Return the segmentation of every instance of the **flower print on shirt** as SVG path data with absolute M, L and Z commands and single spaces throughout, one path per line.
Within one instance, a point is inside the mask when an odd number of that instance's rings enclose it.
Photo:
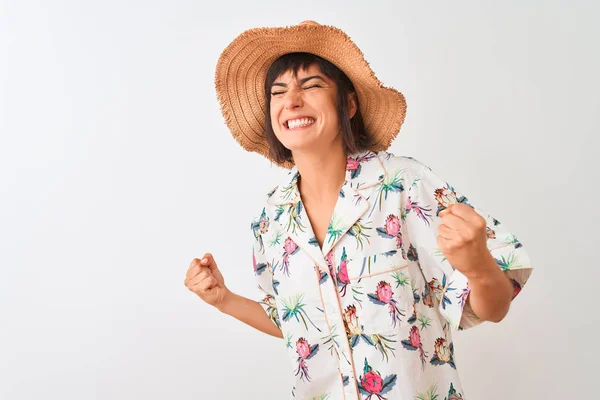
M 443 338 L 437 338 L 434 345 L 434 354 L 430 361 L 432 365 L 438 365 L 449 364 L 452 368 L 456 368 L 454 363 L 453 354 L 454 352 L 453 345 L 454 344 Z
M 445 400 L 463 400 L 463 398 L 462 394 L 458 393 L 454 387 L 455 386 L 451 383 L 450 389 L 449 390 L 448 397 L 445 398 Z
M 422 342 L 421 341 L 421 337 L 420 332 L 417 326 L 412 326 L 410 331 L 410 335 L 408 340 L 402 340 L 401 342 L 405 349 L 412 350 L 412 351 L 419 350 L 419 355 L 421 359 L 423 370 L 425 367 L 427 357 L 427 353 L 424 351 Z
M 363 330 L 363 326 L 359 323 L 355 305 L 349 305 L 344 311 L 343 318 L 346 332 L 351 348 L 355 348 L 361 340 L 366 344 L 375 348 L 380 352 L 383 360 L 389 360 L 390 354 L 395 355 L 393 344 L 397 340 L 392 340 L 391 335 L 377 334 L 366 334 Z
M 309 329 L 308 326 L 307 321 L 316 329 L 321 333 L 321 329 L 316 326 L 310 318 L 305 308 L 306 304 L 303 303 L 304 294 L 298 294 L 283 300 L 284 305 L 283 310 L 282 320 L 286 322 L 293 318 L 298 322 L 301 320 L 307 330 Z
M 289 265 L 289 258 L 293 255 L 297 253 L 299 249 L 298 247 L 291 238 L 287 238 L 284 243 L 283 249 L 284 249 L 282 260 L 282 264 L 281 269 L 285 275 L 290 276 Z
M 377 286 L 374 293 L 368 293 L 368 297 L 372 303 L 383 306 L 388 306 L 389 310 L 389 314 L 392 321 L 392 325 L 395 329 L 397 322 L 401 322 L 401 316 L 405 316 L 405 313 L 398 308 L 397 301 L 393 297 L 394 293 L 391 286 L 388 282 L 384 281 L 380 281 Z
M 297 358 L 298 368 L 295 376 L 299 376 L 301 380 L 306 380 L 310 381 L 310 378 L 308 368 L 306 361 L 314 356 L 318 352 L 319 345 L 317 344 L 311 346 L 305 338 L 299 338 L 296 344 L 296 351 L 299 357 Z
M 385 226 L 376 228 L 376 231 L 383 237 L 387 238 L 396 239 L 396 248 L 401 250 L 403 241 L 400 229 L 400 218 L 395 215 L 389 215 L 386 220 Z
M 381 400 L 387 400 L 387 398 L 383 395 L 389 392 L 393 388 L 396 383 L 397 374 L 393 374 L 386 376 L 384 379 L 379 372 L 374 370 L 369 364 L 367 359 L 365 358 L 363 374 L 360 378 L 359 389 L 361 393 L 367 396 L 365 400 L 370 400 L 374 398 Z
M 483 322 L 474 313 L 468 301 L 469 289 L 468 280 L 445 259 L 436 242 L 441 219 L 437 213 L 452 203 L 468 200 L 419 161 L 385 152 L 360 151 L 347 157 L 345 180 L 339 192 L 323 246 L 319 246 L 299 193 L 299 172 L 294 167 L 281 184 L 269 192 L 252 225 L 253 251 L 253 271 L 260 291 L 256 298 L 272 321 L 281 331 L 292 365 L 293 399 L 413 400 L 462 400 L 463 391 L 456 370 L 452 337 L 456 331 L 473 327 Z M 513 282 L 514 296 L 520 294 L 531 273 L 531 265 L 523 244 L 498 220 L 487 214 L 482 214 L 487 222 L 487 245 L 499 268 Z
M 350 280 L 348 276 L 347 265 L 347 256 L 345 248 L 343 248 L 341 257 L 340 264 L 337 269 L 337 281 L 339 289 L 340 294 L 342 297 L 346 295 L 347 286 L 350 284 Z

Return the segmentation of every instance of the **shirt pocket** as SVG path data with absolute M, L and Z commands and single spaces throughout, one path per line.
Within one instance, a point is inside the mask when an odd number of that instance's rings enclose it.
M 380 334 L 401 328 L 409 325 L 407 321 L 412 315 L 414 306 L 414 299 L 408 265 L 408 261 L 403 257 L 402 250 L 395 247 L 388 249 L 377 248 L 376 252 L 364 257 L 360 271 L 352 275 L 350 270 L 349 279 L 355 293 L 359 296 L 355 296 L 356 316 L 364 334 Z

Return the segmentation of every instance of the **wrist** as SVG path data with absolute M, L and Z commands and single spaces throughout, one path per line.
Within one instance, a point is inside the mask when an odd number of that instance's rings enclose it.
M 231 304 L 235 298 L 235 294 L 229 290 L 227 289 L 224 294 L 223 298 L 215 307 L 222 313 L 226 314 L 230 314 L 229 310 L 231 309 Z
M 470 269 L 469 273 L 465 275 L 471 286 L 479 284 L 488 284 L 493 281 L 497 279 L 503 275 L 495 260 L 489 251 L 486 256 L 481 259 L 474 268 Z

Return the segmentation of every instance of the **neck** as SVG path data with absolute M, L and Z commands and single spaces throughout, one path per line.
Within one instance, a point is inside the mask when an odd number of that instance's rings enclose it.
M 325 201 L 333 196 L 337 197 L 345 179 L 347 158 L 342 145 L 318 151 L 294 153 L 294 161 L 300 176 L 298 186 L 300 193 L 304 200 L 315 201 Z

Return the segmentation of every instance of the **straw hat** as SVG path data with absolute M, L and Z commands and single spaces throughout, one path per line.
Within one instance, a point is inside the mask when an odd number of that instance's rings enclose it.
M 313 21 L 305 21 L 297 25 L 289 27 L 257 28 L 245 31 L 232 41 L 223 51 L 218 60 L 215 77 L 217 95 L 225 121 L 234 138 L 248 151 L 259 153 L 275 163 L 269 152 L 269 146 L 265 136 L 266 100 L 264 92 L 264 85 L 268 69 L 275 60 L 284 54 L 296 52 L 305 52 L 319 56 L 333 63 L 349 77 L 356 90 L 366 131 L 373 139 L 372 151 L 386 150 L 398 133 L 405 118 L 406 104 L 404 96 L 395 89 L 383 86 L 377 78 L 360 50 L 344 32 L 336 27 L 321 25 Z M 286 168 L 292 168 L 292 163 L 279 164 Z

